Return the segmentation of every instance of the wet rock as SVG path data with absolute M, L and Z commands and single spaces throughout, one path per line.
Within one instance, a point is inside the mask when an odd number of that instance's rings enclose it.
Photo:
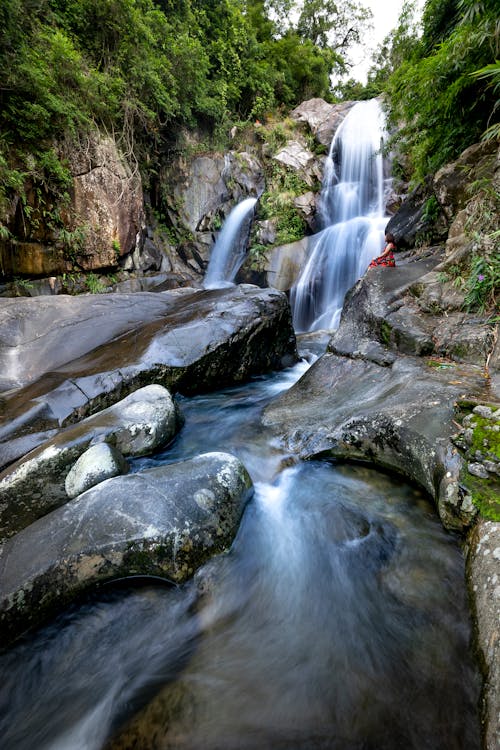
M 289 291 L 298 278 L 301 270 L 304 264 L 307 253 L 307 237 L 296 242 L 274 247 L 267 254 L 267 261 L 264 266 L 267 282 L 270 286 L 281 291 Z
M 70 470 L 65 479 L 65 487 L 67 495 L 71 500 L 106 479 L 127 473 L 129 466 L 121 453 L 114 447 L 106 443 L 101 443 L 91 447 L 83 453 Z
M 198 291 L 184 289 L 167 292 L 124 295 L 0 300 L 0 355 L 4 389 L 34 380 L 23 388 L 11 391 L 0 399 L 0 466 L 5 464 L 3 445 L 24 435 L 61 427 L 109 406 L 146 383 L 159 383 L 181 393 L 196 393 L 242 381 L 250 376 L 293 363 L 298 358 L 287 297 L 279 291 L 245 285 L 221 290 Z
M 3 544 L 0 550 L 0 635 L 3 645 L 56 609 L 61 608 L 83 591 L 99 582 L 126 575 L 149 574 L 164 576 L 176 582 L 186 581 L 207 558 L 228 549 L 234 537 L 244 508 L 252 492 L 251 481 L 243 465 L 232 455 L 221 453 L 208 453 L 187 461 L 106 480 L 38 521 Z
M 446 372 L 434 371 L 412 357 L 398 357 L 391 366 L 381 366 L 365 359 L 340 357 L 328 352 L 320 358 L 289 391 L 274 401 L 264 412 L 263 420 L 291 452 L 297 453 L 304 458 L 331 456 L 337 458 L 366 461 L 398 472 L 421 486 L 434 498 L 444 525 L 448 528 L 462 530 L 470 524 L 475 514 L 460 488 L 460 472 L 463 464 L 458 454 L 451 451 L 447 438 L 453 434 L 454 404 L 464 384 L 451 383 Z M 472 386 L 477 375 L 471 373 L 468 380 Z
M 61 431 L 55 436 L 0 473 L 0 539 L 10 536 L 68 500 L 65 484 L 72 466 L 92 444 L 105 442 L 110 444 L 125 456 L 146 454 L 169 442 L 180 427 L 181 421 L 180 416 L 169 392 L 162 385 L 152 384 L 136 391 L 121 401 L 105 410 Z M 70 487 L 75 486 L 70 479 Z
M 482 660 L 485 671 L 485 678 L 483 686 L 483 746 L 489 750 L 498 747 L 500 742 L 500 692 L 498 688 L 500 680 L 500 522 L 480 520 L 468 540 L 467 551 L 467 579 L 474 603 L 474 613 L 478 646 L 482 655 Z

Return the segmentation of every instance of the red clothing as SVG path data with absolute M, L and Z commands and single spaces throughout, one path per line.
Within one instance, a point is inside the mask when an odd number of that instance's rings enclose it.
M 391 243 L 386 246 L 386 250 L 389 246 L 390 248 L 389 252 L 377 257 L 369 263 L 369 268 L 380 266 L 385 267 L 395 267 L 395 260 L 393 252 L 394 245 Z

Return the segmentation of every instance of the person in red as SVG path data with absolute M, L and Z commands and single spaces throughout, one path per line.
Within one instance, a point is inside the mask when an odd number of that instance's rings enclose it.
M 371 261 L 368 267 L 369 268 L 380 266 L 387 267 L 395 267 L 394 251 L 396 247 L 395 239 L 393 233 L 385 233 L 385 239 L 386 245 L 381 255 Z

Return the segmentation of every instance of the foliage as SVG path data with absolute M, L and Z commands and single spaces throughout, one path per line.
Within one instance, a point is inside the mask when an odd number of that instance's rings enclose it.
M 409 166 L 414 182 L 421 182 L 425 176 L 456 157 L 470 144 L 478 141 L 488 126 L 493 137 L 499 127 L 490 121 L 497 115 L 498 70 L 495 61 L 498 57 L 500 41 L 498 16 L 495 0 L 448 0 L 444 3 L 433 0 L 427 0 L 423 17 L 423 33 L 421 39 L 408 22 L 409 3 L 404 6 L 399 26 L 385 52 L 386 64 L 382 75 L 380 70 L 374 75 L 387 95 L 389 103 L 390 123 L 401 125 L 396 139 L 401 150 L 409 155 Z
M 283 165 L 275 163 L 268 178 L 266 191 L 262 196 L 259 203 L 259 214 L 260 218 L 276 220 L 276 245 L 287 244 L 303 238 L 305 232 L 305 222 L 302 216 L 297 210 L 294 203 L 296 197 L 306 192 L 309 188 L 296 172 Z
M 106 286 L 102 279 L 100 278 L 92 272 L 86 275 L 85 281 L 88 291 L 92 294 L 98 294 L 106 292 Z

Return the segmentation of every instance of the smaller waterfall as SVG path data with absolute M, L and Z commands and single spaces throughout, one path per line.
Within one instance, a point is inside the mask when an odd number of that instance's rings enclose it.
M 382 248 L 384 228 L 388 220 L 384 215 L 384 174 L 381 147 L 385 134 L 383 114 L 378 101 L 372 100 L 356 104 L 350 111 L 336 132 L 326 161 L 320 203 L 320 216 L 323 229 L 309 240 L 308 259 L 299 279 L 291 291 L 291 301 L 296 331 L 301 331 L 337 328 L 346 292 L 365 271 L 371 259 L 379 254 Z
M 247 198 L 234 207 L 225 222 L 213 248 L 203 284 L 206 289 L 223 287 L 229 285 L 233 282 L 245 256 L 246 244 L 253 212 L 257 198 Z

